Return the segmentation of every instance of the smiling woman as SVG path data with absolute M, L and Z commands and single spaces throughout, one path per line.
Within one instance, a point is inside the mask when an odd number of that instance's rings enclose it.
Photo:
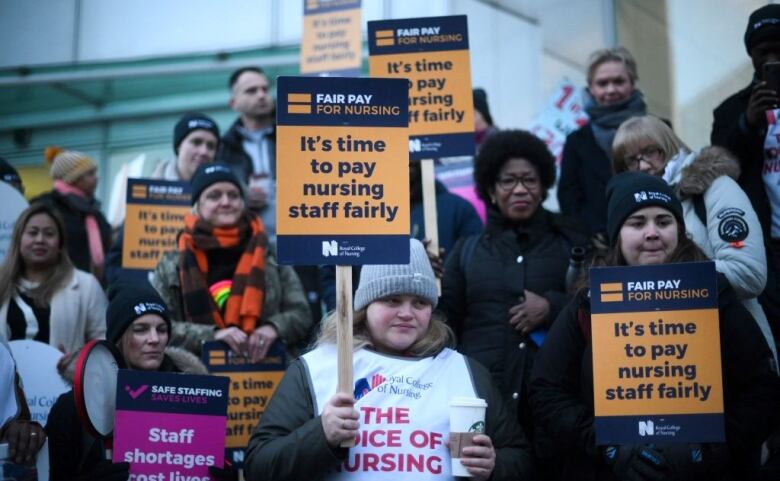
M 269 243 L 262 221 L 247 208 L 242 184 L 228 165 L 220 163 L 210 163 L 199 166 L 192 179 L 192 213 L 185 217 L 183 231 L 179 237 L 177 250 L 166 253 L 158 264 L 151 282 L 171 309 L 172 329 L 170 333 L 171 343 L 199 355 L 203 342 L 213 340 L 223 341 L 237 354 L 245 356 L 253 363 L 264 359 L 271 345 L 278 340 L 284 341 L 291 355 L 295 354 L 305 340 L 311 325 L 310 311 L 299 280 L 291 267 L 277 265 L 273 245 Z
M 105 314 L 106 298 L 98 282 L 92 275 L 74 268 L 68 256 L 65 237 L 65 228 L 52 207 L 35 202 L 19 216 L 14 228 L 8 254 L 0 269 L 0 340 L 31 339 L 46 343 L 68 352 L 75 350 L 90 340 L 103 337 L 105 330 Z
M 540 458 L 553 460 L 560 479 L 590 479 L 595 481 L 621 479 L 673 479 L 683 481 L 753 479 L 762 443 L 780 418 L 780 381 L 775 373 L 771 350 L 760 331 L 722 275 L 718 277 L 718 324 L 722 365 L 726 444 L 708 444 L 660 443 L 597 447 L 594 442 L 594 392 L 590 294 L 588 289 L 581 289 L 556 320 L 538 356 L 530 384 L 530 403 L 538 431 L 537 444 Z M 607 228 L 610 241 L 610 252 L 601 264 L 612 266 L 636 266 L 698 261 L 705 260 L 704 255 L 686 235 L 682 206 L 670 187 L 660 178 L 637 172 L 617 174 L 608 184 Z M 638 388 L 608 390 L 606 396 L 649 396 L 651 392 L 672 397 L 681 395 L 674 383 L 658 384 L 655 392 L 650 383 L 639 383 Z M 681 332 L 684 326 L 667 324 L 656 321 L 656 332 Z M 680 366 L 663 366 L 686 376 L 696 374 Z M 686 385 L 702 398 L 710 395 L 710 391 Z M 646 377 L 651 372 L 634 369 L 630 377 Z M 680 298 L 700 294 L 692 290 L 678 292 Z M 553 440 L 548 433 L 556 433 Z
M 449 432 L 449 413 L 446 407 L 452 398 L 460 396 L 484 398 L 487 402 L 484 433 L 473 436 L 473 444 L 462 449 L 461 462 L 475 480 L 494 480 L 527 479 L 530 474 L 530 449 L 522 432 L 483 367 L 449 348 L 453 336 L 439 316 L 431 315 L 437 301 L 435 278 L 423 245 L 417 239 L 410 239 L 410 263 L 399 265 L 367 265 L 362 268 L 354 302 L 353 338 L 354 392 L 336 393 L 336 314 L 325 319 L 316 347 L 290 366 L 270 402 L 248 446 L 245 464 L 248 479 L 273 479 L 278 481 L 336 479 L 341 471 L 348 471 L 357 481 L 374 479 L 376 470 L 397 472 L 404 480 L 452 479 L 450 456 L 445 440 Z M 357 439 L 357 445 L 349 449 L 338 447 L 345 441 Z
M 587 245 L 587 236 L 571 221 L 546 210 L 541 205 L 555 179 L 554 159 L 544 143 L 532 134 L 524 131 L 502 131 L 493 134 L 484 142 L 476 160 L 474 173 L 478 194 L 488 204 L 486 232 L 465 239 L 454 247 L 445 264 L 440 307 L 457 337 L 459 351 L 474 358 L 488 368 L 500 391 L 525 429 L 531 429 L 530 413 L 526 406 L 527 381 L 537 351 L 549 326 L 568 300 L 566 278 L 572 247 Z

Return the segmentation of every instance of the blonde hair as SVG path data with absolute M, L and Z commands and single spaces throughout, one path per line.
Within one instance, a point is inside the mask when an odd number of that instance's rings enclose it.
M 597 68 L 604 63 L 609 62 L 617 62 L 622 64 L 625 68 L 630 80 L 634 85 L 638 80 L 638 73 L 636 61 L 630 52 L 625 47 L 617 47 L 613 48 L 608 48 L 597 50 L 590 55 L 588 60 L 587 75 L 587 83 L 590 87 Z
M 622 123 L 615 134 L 612 146 L 612 166 L 615 174 L 627 171 L 626 156 L 629 152 L 635 151 L 645 144 L 651 143 L 657 146 L 662 152 L 663 160 L 667 162 L 681 151 L 689 152 L 690 150 L 687 146 L 674 132 L 669 126 L 657 117 L 650 115 L 646 115 L 631 118 Z
M 453 347 L 455 338 L 451 329 L 445 324 L 443 314 L 433 310 L 428 328 L 422 338 L 418 339 L 407 351 L 410 355 L 422 357 L 429 356 L 437 353 L 446 347 Z M 368 328 L 367 319 L 367 307 L 354 312 L 353 319 L 353 351 L 364 347 L 373 345 Z M 321 331 L 315 343 L 315 347 L 327 344 L 337 344 L 337 313 L 334 311 L 329 314 L 322 323 Z

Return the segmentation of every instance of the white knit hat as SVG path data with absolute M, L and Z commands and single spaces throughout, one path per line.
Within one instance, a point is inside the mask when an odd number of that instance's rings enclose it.
M 438 300 L 437 289 L 433 270 L 424 247 L 418 239 L 410 238 L 410 264 L 382 265 L 365 265 L 361 268 L 359 286 L 354 297 L 354 310 L 360 310 L 376 300 L 392 295 L 416 295 L 426 299 L 435 307 Z

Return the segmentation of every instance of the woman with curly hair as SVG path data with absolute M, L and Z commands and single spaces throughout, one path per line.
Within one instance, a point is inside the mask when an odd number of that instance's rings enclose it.
M 455 246 L 445 265 L 440 306 L 456 335 L 459 351 L 477 360 L 489 369 L 495 383 L 511 406 L 526 431 L 531 427 L 528 411 L 525 407 L 527 378 L 537 351 L 543 340 L 544 333 L 568 300 L 566 278 L 572 247 L 587 245 L 587 236 L 567 220 L 544 209 L 541 205 L 555 179 L 554 159 L 543 142 L 529 132 L 516 130 L 497 132 L 487 139 L 476 159 L 474 176 L 478 194 L 487 204 L 487 224 L 484 232 L 464 239 Z

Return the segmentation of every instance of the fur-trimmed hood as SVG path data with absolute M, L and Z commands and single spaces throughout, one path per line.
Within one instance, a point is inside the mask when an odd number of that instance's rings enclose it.
M 673 184 L 681 197 L 688 197 L 703 194 L 717 178 L 725 175 L 736 181 L 740 174 L 740 166 L 735 156 L 722 147 L 711 146 L 692 153 L 682 152 L 668 162 L 662 177 L 672 186 Z
M 170 346 L 166 348 L 164 353 L 166 358 L 163 362 L 163 368 L 168 362 L 182 373 L 207 375 L 209 373 L 206 367 L 197 356 L 181 348 Z M 64 356 L 57 366 L 60 376 L 68 383 L 72 385 L 75 374 L 75 366 L 81 349 Z

